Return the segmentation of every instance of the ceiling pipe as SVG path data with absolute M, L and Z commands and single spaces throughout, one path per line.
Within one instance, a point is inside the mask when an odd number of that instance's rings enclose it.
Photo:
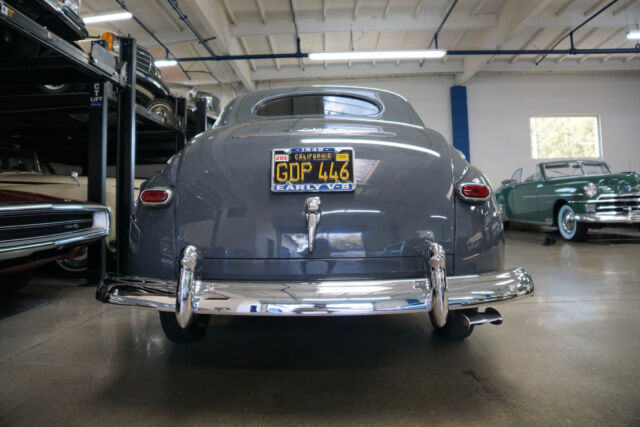
M 199 43 L 203 46 L 209 55 L 213 58 L 218 57 L 209 46 L 206 41 L 200 34 L 197 30 L 192 24 L 188 18 L 182 11 L 178 5 L 176 0 L 167 0 L 169 4 L 177 14 L 179 18 L 187 27 L 193 34 L 197 39 Z M 211 73 L 211 74 L 219 84 L 223 83 Z M 176 57 L 176 60 L 180 61 Z
M 449 17 L 458 2 L 458 0 L 454 0 L 442 20 L 439 26 L 435 32 L 427 48 L 427 49 L 431 49 L 431 47 L 435 42 L 435 49 L 438 49 L 438 38 L 439 34 Z
M 427 49 L 431 49 L 432 46 L 435 42 L 435 48 L 438 49 L 438 40 L 439 34 L 452 12 L 457 4 L 458 0 L 454 0 L 451 4 L 444 17 L 434 34 L 428 45 Z M 420 67 L 422 67 L 424 63 L 424 59 L 419 62 Z
M 608 49 L 604 48 L 596 49 L 563 49 L 553 50 L 549 49 L 529 50 L 524 49 L 502 50 L 448 50 L 447 55 L 455 56 L 466 55 L 547 55 L 551 54 L 566 55 L 586 55 L 609 54 L 640 54 L 640 46 L 633 48 L 612 48 Z M 205 56 L 199 57 L 191 57 L 175 58 L 176 61 L 181 62 L 219 61 L 242 60 L 269 59 L 298 58 L 307 58 L 310 54 L 302 52 L 296 52 L 292 53 L 270 54 L 234 55 L 218 55 L 214 57 Z
M 297 53 L 300 53 L 301 49 L 301 44 L 300 39 L 297 22 L 294 6 L 293 0 L 290 0 L 290 6 L 295 32 Z M 299 57 L 299 62 L 301 70 L 304 71 L 305 69 L 304 63 L 302 57 Z
M 508 50 L 455 50 L 447 51 L 447 55 L 547 55 L 551 54 L 566 55 L 584 55 L 607 54 L 633 54 L 640 53 L 640 47 L 636 47 L 634 48 L 611 48 L 589 49 L 560 49 L 554 50 L 550 49 L 534 50 L 524 50 L 520 49 Z
M 235 55 L 217 55 L 212 57 L 208 56 L 198 57 L 194 57 L 174 58 L 179 62 L 189 62 L 212 61 L 246 60 L 263 59 L 273 59 L 296 58 L 307 58 L 310 54 L 299 52 L 293 52 L 295 53 L 263 54 Z
M 563 41 L 568 37 L 570 38 L 570 44 L 571 48 L 568 50 L 571 52 L 576 50 L 574 42 L 574 33 L 606 10 L 619 0 L 612 0 L 610 2 L 573 29 L 567 34 L 558 40 L 549 50 L 552 51 L 556 47 Z M 549 53 L 545 53 L 539 60 L 534 63 L 537 65 L 543 61 Z
M 137 18 L 133 12 L 131 12 L 121 0 L 114 0 L 122 9 L 132 14 L 132 19 L 150 36 L 165 50 L 166 57 L 170 57 L 175 59 L 175 56 L 163 42 L 159 40 L 151 30 L 141 21 Z M 181 64 L 178 64 L 179 67 L 183 73 L 184 73 L 188 80 L 192 80 L 188 73 Z

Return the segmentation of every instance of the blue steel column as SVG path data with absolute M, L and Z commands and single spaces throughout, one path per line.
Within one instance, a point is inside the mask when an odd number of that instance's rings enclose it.
M 464 153 L 468 161 L 471 161 L 470 157 L 469 136 L 467 97 L 466 86 L 453 86 L 450 88 L 451 108 L 452 134 L 453 138 L 453 146 Z

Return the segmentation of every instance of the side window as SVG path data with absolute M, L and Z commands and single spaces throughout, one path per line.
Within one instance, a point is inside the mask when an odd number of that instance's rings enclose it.
M 261 116 L 284 116 L 307 115 L 340 116 L 371 116 L 380 113 L 380 107 L 374 103 L 365 99 L 352 96 L 348 96 L 324 94 L 310 94 L 308 95 L 299 95 L 287 96 L 269 100 L 258 106 L 255 111 L 255 114 Z
M 540 171 L 540 167 L 538 166 L 536 166 L 534 176 L 534 181 L 542 181 L 542 176 Z
M 515 181 L 516 182 L 520 182 L 520 181 L 522 177 L 522 168 L 518 168 L 513 174 L 511 178 L 511 180 Z

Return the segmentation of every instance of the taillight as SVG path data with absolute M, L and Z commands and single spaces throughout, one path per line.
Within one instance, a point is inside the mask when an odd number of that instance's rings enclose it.
M 139 198 L 142 204 L 146 206 L 161 206 L 168 205 L 172 199 L 173 191 L 168 188 L 152 188 L 150 189 L 146 189 L 141 192 Z
M 465 200 L 471 202 L 483 202 L 489 199 L 491 192 L 490 187 L 486 185 L 482 184 L 472 183 L 465 183 L 458 186 L 460 196 Z

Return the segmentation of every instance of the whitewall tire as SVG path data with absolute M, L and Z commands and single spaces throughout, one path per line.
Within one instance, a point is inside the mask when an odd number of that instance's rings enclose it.
M 567 203 L 559 209 L 556 220 L 560 235 L 566 240 L 571 241 L 580 241 L 585 239 L 587 235 L 588 229 L 587 225 L 576 220 L 576 215 L 572 208 Z

